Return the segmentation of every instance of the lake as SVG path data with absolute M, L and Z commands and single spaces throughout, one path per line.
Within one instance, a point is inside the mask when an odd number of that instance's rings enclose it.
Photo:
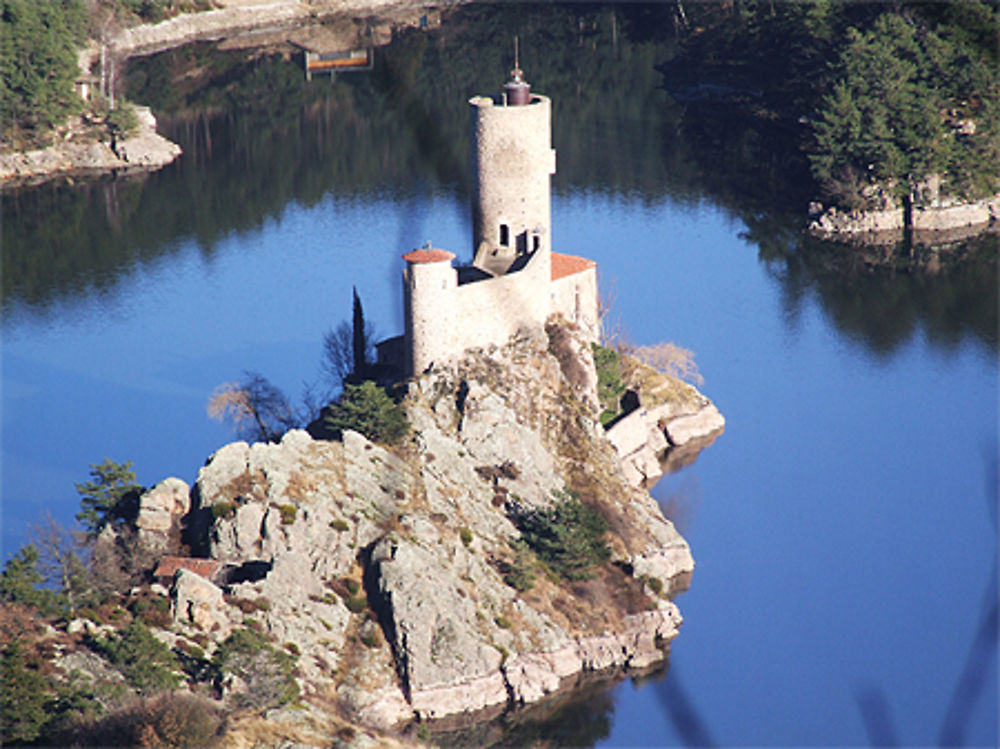
M 558 170 L 553 181 L 553 249 L 596 259 L 616 330 L 638 345 L 668 340 L 693 350 L 708 394 L 727 418 L 726 432 L 690 466 L 662 480 L 652 492 L 689 541 L 697 564 L 690 589 L 676 600 L 686 620 L 664 674 L 589 694 L 529 735 L 557 744 L 730 746 L 997 745 L 997 287 L 995 238 L 953 249 L 934 271 L 871 267 L 843 248 L 811 241 L 801 234 L 801 167 L 787 137 L 710 104 L 679 104 L 666 93 L 657 66 L 674 54 L 673 29 L 658 26 L 654 8 L 512 5 L 455 10 L 437 29 L 401 31 L 391 45 L 377 49 L 374 70 L 306 81 L 297 60 L 197 45 L 131 63 L 129 96 L 154 107 L 163 132 L 186 151 L 176 164 L 146 176 L 57 183 L 8 193 L 3 200 L 2 447 L 3 555 L 16 551 L 44 510 L 69 524 L 90 462 L 131 460 L 144 486 L 174 475 L 192 483 L 205 459 L 234 435 L 205 415 L 206 400 L 217 386 L 257 370 L 294 398 L 318 378 L 322 336 L 350 315 L 352 287 L 382 337 L 402 332 L 400 254 L 430 241 L 465 258 L 471 255 L 466 100 L 500 87 L 511 64 L 510 38 L 521 34 L 521 65 L 536 91 L 552 96 Z

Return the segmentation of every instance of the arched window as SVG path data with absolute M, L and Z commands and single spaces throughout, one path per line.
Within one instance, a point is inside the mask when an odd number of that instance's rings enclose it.
M 506 224 L 500 224 L 499 233 L 499 242 L 500 246 L 505 247 L 509 247 L 509 226 Z

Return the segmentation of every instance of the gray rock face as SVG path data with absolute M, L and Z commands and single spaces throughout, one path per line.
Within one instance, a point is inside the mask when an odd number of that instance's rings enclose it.
M 589 348 L 573 344 L 573 331 L 565 331 L 556 356 L 549 336 L 535 332 L 503 349 L 476 352 L 413 381 L 404 404 L 413 430 L 407 443 L 391 450 L 348 430 L 340 442 L 315 441 L 304 432 L 290 431 L 279 444 L 232 443 L 217 451 L 199 473 L 193 496 L 215 518 L 206 532 L 210 554 L 240 570 L 258 570 L 229 586 L 225 598 L 217 587 L 179 572 L 173 589 L 177 623 L 221 634 L 251 616 L 280 643 L 295 643 L 303 691 L 332 697 L 352 719 L 382 728 L 416 716 L 427 718 L 540 699 L 580 672 L 615 667 L 644 667 L 663 658 L 681 620 L 676 605 L 650 594 L 644 582 L 655 576 L 665 583 L 694 569 L 689 548 L 647 493 L 626 483 L 618 456 L 594 418 L 593 381 L 578 374 L 593 364 Z M 508 511 L 552 504 L 554 491 L 568 486 L 607 517 L 614 531 L 606 537 L 614 557 L 624 565 L 598 570 L 593 581 L 571 585 L 538 573 L 535 588 L 521 593 L 503 580 L 514 555 L 510 543 L 520 535 Z M 614 603 L 623 589 L 633 590 L 630 604 Z
M 164 553 L 169 549 L 171 534 L 179 537 L 182 518 L 187 514 L 190 508 L 190 488 L 187 483 L 177 478 L 168 478 L 158 484 L 140 497 L 138 514 L 135 524 L 138 530 L 140 544 L 151 553 Z
M 176 574 L 171 591 L 172 614 L 175 624 L 192 627 L 214 635 L 221 639 L 227 636 L 233 627 L 227 614 L 222 590 L 211 582 L 186 569 L 180 569 Z
M 724 430 L 725 420 L 714 404 L 689 385 L 684 385 L 683 397 L 647 406 L 644 392 L 638 392 L 640 407 L 618 420 L 607 431 L 606 436 L 620 457 L 622 470 L 629 484 L 636 486 L 651 487 L 665 473 L 679 466 L 673 464 L 674 457 L 680 453 L 686 463 L 692 461 L 702 447 L 709 445 Z

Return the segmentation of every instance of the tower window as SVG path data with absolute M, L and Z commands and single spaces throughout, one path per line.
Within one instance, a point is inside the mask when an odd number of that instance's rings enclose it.
M 507 224 L 501 224 L 499 230 L 499 244 L 504 247 L 509 247 L 509 228 Z
M 532 234 L 532 252 L 538 251 L 540 247 L 540 236 L 537 234 Z

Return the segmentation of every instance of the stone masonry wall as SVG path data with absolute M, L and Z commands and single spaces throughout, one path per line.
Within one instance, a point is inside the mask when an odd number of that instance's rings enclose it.
M 561 314 L 565 319 L 578 325 L 590 341 L 599 342 L 601 335 L 599 312 L 597 274 L 595 266 L 580 272 L 560 278 L 551 282 L 551 313 Z
M 505 343 L 523 327 L 541 327 L 550 314 L 550 269 L 541 260 L 548 258 L 537 252 L 524 269 L 508 275 L 457 286 L 457 271 L 448 263 L 430 263 L 411 266 L 406 274 L 406 325 L 408 350 L 412 352 L 410 373 L 420 373 L 432 364 L 460 354 L 467 349 Z

